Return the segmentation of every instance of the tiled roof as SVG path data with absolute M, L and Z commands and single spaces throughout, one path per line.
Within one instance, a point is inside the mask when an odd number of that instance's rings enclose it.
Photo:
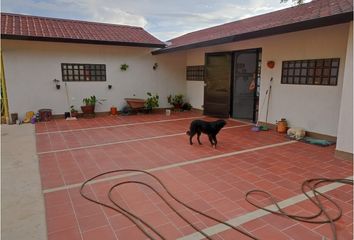
M 168 41 L 172 43 L 167 48 L 155 51 L 154 53 L 159 53 L 180 50 L 212 45 L 263 36 L 318 27 L 326 25 L 336 24 L 342 22 L 347 22 L 353 19 L 353 4 L 352 0 L 313 0 L 312 2 L 281 10 L 253 17 L 225 24 L 197 31 L 189 33 Z
M 140 27 L 90 22 L 83 21 L 62 19 L 32 16 L 8 13 L 1 13 L 1 38 L 36 40 L 55 41 L 66 42 L 79 42 L 103 44 L 122 45 L 156 47 L 161 47 L 165 44 L 153 36 Z

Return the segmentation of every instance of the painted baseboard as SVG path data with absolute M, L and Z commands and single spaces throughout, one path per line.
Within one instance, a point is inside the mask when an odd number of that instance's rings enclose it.
M 263 122 L 259 121 L 258 124 L 259 125 L 266 126 L 270 129 L 275 130 L 276 129 L 276 125 L 275 124 Z
M 196 112 L 202 114 L 203 114 L 203 110 L 202 109 L 192 108 L 191 111 Z
M 106 116 L 110 115 L 110 112 L 95 112 L 95 116 Z M 64 118 L 64 114 L 55 114 L 51 116 L 53 117 L 51 118 L 55 119 L 59 119 Z M 79 113 L 79 117 L 82 117 L 82 113 Z
M 335 150 L 335 157 L 346 160 L 349 160 L 353 161 L 353 153 L 346 152 L 338 150 Z
M 166 109 L 169 109 L 173 111 L 173 108 L 154 108 L 153 111 L 153 113 L 165 113 Z M 110 111 L 106 112 L 95 112 L 95 116 L 106 116 L 110 115 Z M 51 118 L 55 119 L 59 119 L 64 118 L 64 114 L 55 114 L 51 116 L 53 117 Z M 198 109 L 192 108 L 191 111 L 203 114 L 203 111 Z M 82 113 L 79 113 L 79 118 L 82 117 Z M 118 116 L 120 114 L 119 110 L 118 112 Z
M 337 141 L 337 137 L 323 134 L 318 133 L 314 132 L 306 132 L 306 136 L 315 138 L 320 139 L 329 140 L 327 141 L 332 141 L 336 142 Z
M 314 138 L 321 139 L 325 140 L 332 141 L 336 142 L 338 137 L 329 135 L 314 132 L 308 131 L 306 131 L 306 136 Z M 259 125 L 264 125 L 271 129 L 276 130 L 276 124 L 262 122 L 258 122 Z

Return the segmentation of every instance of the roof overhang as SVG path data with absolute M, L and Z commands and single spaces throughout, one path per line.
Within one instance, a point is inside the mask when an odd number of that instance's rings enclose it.
M 95 40 L 80 39 L 66 38 L 56 38 L 48 37 L 30 36 L 3 34 L 1 34 L 1 38 L 4 39 L 18 40 L 39 41 L 52 42 L 71 43 L 92 44 L 104 45 L 125 46 L 139 47 L 156 48 L 161 48 L 165 47 L 165 44 L 144 43 L 126 42 L 111 41 Z
M 160 49 L 152 52 L 153 56 L 154 55 L 173 52 L 211 46 L 234 42 L 251 39 L 269 36 L 298 31 L 339 24 L 352 21 L 353 19 L 353 12 L 348 12 L 339 14 L 326 17 L 318 18 L 286 25 L 265 29 L 257 31 L 234 35 L 216 39 L 184 45 L 175 47 L 167 48 Z

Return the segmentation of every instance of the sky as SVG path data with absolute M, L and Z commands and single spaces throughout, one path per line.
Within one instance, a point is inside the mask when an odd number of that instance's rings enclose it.
M 234 21 L 293 6 L 292 0 L 286 3 L 280 3 L 280 0 L 172 0 L 67 0 L 1 0 L 1 11 L 40 16 L 81 20 L 136 26 L 142 27 L 160 40 L 165 41 L 184 34 L 190 32 Z

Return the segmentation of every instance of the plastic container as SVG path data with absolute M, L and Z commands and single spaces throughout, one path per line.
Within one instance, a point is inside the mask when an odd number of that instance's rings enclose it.
M 36 123 L 36 117 L 34 115 L 31 119 L 31 123 L 34 124 Z

